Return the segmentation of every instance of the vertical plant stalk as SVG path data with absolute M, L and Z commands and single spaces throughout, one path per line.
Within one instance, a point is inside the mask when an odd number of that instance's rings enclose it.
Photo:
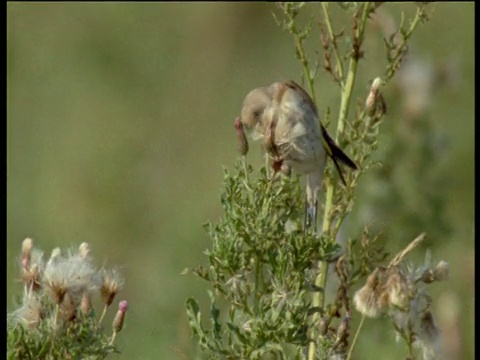
M 307 81 L 312 100 L 316 104 L 315 92 L 313 84 L 314 84 L 314 77 L 311 75 L 309 67 L 309 62 L 304 50 L 303 43 L 304 37 L 300 34 L 296 28 L 295 24 L 292 20 L 290 29 L 294 37 L 295 45 L 297 51 L 298 57 L 302 65 L 304 72 L 305 80 Z
M 343 90 L 344 84 L 343 80 L 344 78 L 344 71 L 343 64 L 341 58 L 339 54 L 338 48 L 336 45 L 335 36 L 331 22 L 330 14 L 328 8 L 329 6 L 328 2 L 323 2 L 321 3 L 328 32 L 332 42 L 334 55 L 335 55 L 336 64 L 337 66 L 338 76 L 341 82 L 341 86 Z
M 110 346 L 113 346 L 115 340 L 117 335 L 117 333 L 115 330 L 112 335 L 111 339 L 109 343 Z
M 98 322 L 100 325 L 103 320 L 106 314 L 106 313 L 108 306 L 106 305 L 104 305 L 101 316 Z
M 355 334 L 351 344 L 347 355 L 346 360 L 350 360 L 355 346 L 360 332 L 365 320 L 365 316 L 363 314 L 362 317 L 358 326 Z
M 355 82 L 358 63 L 360 57 L 358 53 L 359 49 L 353 52 L 350 58 L 349 66 L 346 81 L 342 81 L 341 98 L 341 102 L 335 138 L 337 143 L 345 127 L 345 122 L 348 115 L 349 106 Z M 315 308 L 323 309 L 325 300 L 325 290 L 328 273 L 328 261 L 320 261 L 318 273 L 315 281 L 315 285 L 320 291 L 314 292 L 313 297 L 312 306 Z M 322 230 L 322 234 L 329 234 L 332 225 L 331 212 L 333 204 L 333 196 L 335 188 L 335 183 L 326 177 L 327 183 L 327 188 L 323 221 Z M 363 38 L 367 18 L 370 11 L 370 3 L 368 2 L 363 5 L 361 18 L 358 24 L 357 32 L 355 35 L 358 46 L 362 46 Z M 309 345 L 308 354 L 308 360 L 315 360 L 316 345 L 313 340 Z M 312 324 L 316 324 L 320 317 L 320 313 L 316 312 L 313 316 L 312 320 Z M 312 328 L 312 340 L 317 336 Z M 333 37 L 333 31 L 330 25 L 329 30 Z M 332 239 L 336 239 L 336 234 L 331 234 Z M 328 13 L 328 9 L 324 7 L 325 13 Z

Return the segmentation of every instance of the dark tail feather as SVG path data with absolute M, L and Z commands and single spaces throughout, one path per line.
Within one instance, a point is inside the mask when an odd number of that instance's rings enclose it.
M 336 145 L 334 141 L 328 134 L 326 130 L 322 126 L 322 130 L 324 138 L 329 147 L 330 148 L 328 152 L 330 157 L 335 160 L 335 158 L 339 160 L 346 165 L 355 170 L 357 169 L 357 165 Z
M 341 179 L 342 183 L 346 186 L 346 183 L 342 173 L 341 169 L 337 160 L 338 160 L 349 167 L 355 170 L 358 168 L 356 164 L 335 144 L 334 140 L 330 138 L 325 128 L 322 125 L 322 130 L 323 136 L 328 148 L 327 151 L 328 154 L 332 159 Z
M 333 161 L 338 173 L 343 184 L 346 186 L 346 182 L 342 173 L 342 171 L 338 163 L 336 158 L 332 156 L 333 157 L 331 157 Z
M 354 170 L 357 170 L 357 165 L 339 148 L 334 144 L 330 144 L 330 145 L 332 149 L 332 156 L 330 156 L 334 159 L 338 159 L 339 160 L 346 165 Z

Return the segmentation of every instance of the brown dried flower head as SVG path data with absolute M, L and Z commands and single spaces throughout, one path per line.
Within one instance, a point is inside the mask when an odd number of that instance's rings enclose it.
M 101 285 L 100 289 L 103 302 L 106 306 L 110 306 L 118 292 L 123 288 L 124 281 L 119 272 L 115 269 L 111 270 L 102 270 L 101 275 Z
M 406 278 L 400 267 L 396 266 L 389 269 L 389 275 L 386 282 L 385 287 L 385 292 L 388 294 L 389 304 L 401 308 L 407 308 L 410 302 L 411 295 L 410 292 L 410 288 Z
M 41 286 L 41 279 L 44 268 L 43 251 L 34 248 L 29 250 L 28 258 L 26 257 L 22 258 L 21 276 L 26 288 L 30 290 L 35 291 L 39 290 Z
M 353 300 L 356 308 L 359 312 L 368 317 L 378 317 L 382 311 L 388 304 L 388 297 L 386 297 L 383 291 L 383 287 L 385 275 L 385 268 L 376 268 L 368 277 L 365 285 L 355 293 Z

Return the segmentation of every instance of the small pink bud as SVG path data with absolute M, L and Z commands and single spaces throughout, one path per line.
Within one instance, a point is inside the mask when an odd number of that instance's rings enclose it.
M 126 312 L 128 309 L 128 302 L 125 300 L 123 300 L 119 302 L 119 311 Z
M 128 308 L 128 302 L 125 300 L 119 302 L 119 309 L 116 314 L 112 324 L 114 332 L 117 333 L 123 328 L 123 326 L 125 314 Z

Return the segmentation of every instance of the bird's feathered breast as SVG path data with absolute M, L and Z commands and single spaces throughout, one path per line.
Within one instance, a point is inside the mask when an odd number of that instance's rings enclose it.
M 294 160 L 305 163 L 320 161 L 324 154 L 324 150 L 321 146 L 321 133 L 316 108 L 308 97 L 296 88 L 288 83 L 276 83 L 271 85 L 275 87 L 274 96 L 271 107 L 265 115 L 275 120 L 275 142 L 280 151 L 284 155 L 286 160 Z

